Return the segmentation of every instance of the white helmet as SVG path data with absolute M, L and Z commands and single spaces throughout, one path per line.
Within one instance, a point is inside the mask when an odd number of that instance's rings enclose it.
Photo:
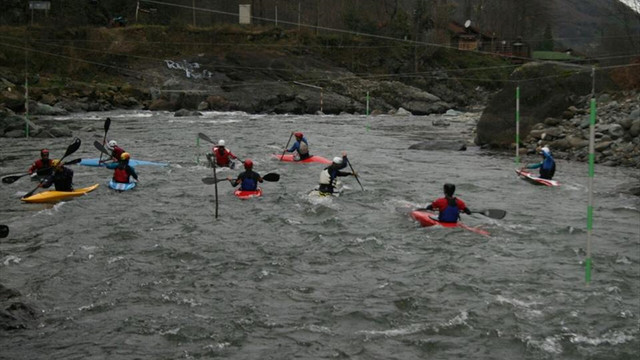
M 224 140 L 221 139 L 220 141 L 219 139 L 218 146 L 225 146 L 225 144 L 226 144 Z
M 110 140 L 108 144 L 110 148 L 111 146 L 112 148 L 116 146 L 117 146 L 117 142 L 114 140 Z
M 545 146 L 540 150 L 544 153 L 550 154 L 550 149 L 546 146 Z
M 333 159 L 333 163 L 334 163 L 339 165 L 343 163 L 343 158 L 341 157 L 334 157 Z

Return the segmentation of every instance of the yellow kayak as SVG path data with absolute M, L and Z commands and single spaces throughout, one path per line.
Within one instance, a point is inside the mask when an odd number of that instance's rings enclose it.
M 56 190 L 45 191 L 31 196 L 27 198 L 21 198 L 22 202 L 33 203 L 47 203 L 56 202 L 67 199 L 83 195 L 92 191 L 96 189 L 100 184 L 95 184 L 88 187 L 72 190 L 74 191 L 54 191 Z

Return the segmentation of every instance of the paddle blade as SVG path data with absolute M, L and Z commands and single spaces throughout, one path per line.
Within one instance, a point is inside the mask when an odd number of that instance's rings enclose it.
M 211 185 L 228 180 L 225 178 L 219 178 L 215 179 L 212 177 L 206 177 L 201 179 L 203 183 L 210 185 Z
M 104 125 L 105 137 L 110 127 L 111 121 L 111 120 L 108 116 L 104 123 Z
M 474 213 L 478 213 L 493 219 L 503 219 L 506 215 L 506 211 L 501 209 L 484 209 L 486 210 L 474 211 L 472 212 Z
M 6 238 L 8 236 L 9 232 L 9 227 L 6 225 L 0 225 L 0 238 Z
M 94 147 L 100 151 L 100 152 L 109 156 L 111 156 L 110 152 L 104 147 L 105 146 L 101 144 L 97 141 L 94 141 Z
M 272 182 L 276 182 L 279 181 L 280 177 L 280 175 L 276 173 L 267 173 L 263 178 L 264 181 Z
M 81 145 L 81 141 L 79 138 L 75 138 L 73 143 L 70 145 L 69 146 L 66 151 L 62 158 L 62 159 L 73 153 L 78 150 Z
M 198 133 L 198 137 L 201 139 L 211 143 L 214 144 L 214 141 L 205 134 L 203 133 Z
M 29 175 L 27 172 L 26 174 L 9 176 L 2 178 L 2 183 L 7 184 L 9 184 L 13 183 L 22 177 Z

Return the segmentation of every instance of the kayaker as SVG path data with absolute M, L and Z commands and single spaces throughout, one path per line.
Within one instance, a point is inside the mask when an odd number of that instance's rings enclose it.
M 447 183 L 448 184 L 444 184 L 444 192 L 445 196 L 434 201 L 425 208 L 428 210 L 439 210 L 438 222 L 456 223 L 458 221 L 460 212 L 464 212 L 467 214 L 471 214 L 471 212 L 463 201 L 453 196 L 455 189 L 455 185 Z
M 111 139 L 108 143 L 108 149 L 111 151 L 111 155 L 114 160 L 118 161 L 121 159 L 121 155 L 126 151 L 124 149 L 118 146 L 116 141 Z
M 347 153 L 343 152 L 341 157 L 334 157 L 332 164 L 325 168 L 320 174 L 318 191 L 319 191 L 321 195 L 326 194 L 332 194 L 334 191 L 338 177 L 350 176 L 350 175 L 354 176 L 357 174 L 354 172 L 345 172 L 339 171 L 348 165 Z
M 304 136 L 302 132 L 295 132 L 294 134 L 296 141 L 290 149 L 286 149 L 283 151 L 292 153 L 297 151 L 298 155 L 297 161 L 306 159 L 310 157 L 309 150 L 308 141 Z
M 207 155 L 210 162 L 214 160 L 215 156 L 215 164 L 219 167 L 228 167 L 232 169 L 235 168 L 235 162 L 232 161 L 232 159 L 237 159 L 237 156 L 230 151 L 231 150 L 226 149 L 225 144 L 226 146 L 225 140 L 221 139 L 216 146 L 212 147 L 212 154 Z
M 540 178 L 550 180 L 552 179 L 555 173 L 556 168 L 555 161 L 552 156 L 550 150 L 546 145 L 540 151 L 541 156 L 542 154 L 543 160 L 539 163 L 526 166 L 527 169 L 533 169 L 540 168 Z
M 56 191 L 73 191 L 73 176 L 74 174 L 72 170 L 64 166 L 60 160 L 56 159 L 51 161 L 51 165 L 54 169 L 53 173 L 46 177 L 38 186 L 42 188 L 49 188 L 53 183 Z
M 253 191 L 257 190 L 258 184 L 263 182 L 263 179 L 260 174 L 252 170 L 253 166 L 253 163 L 251 159 L 245 159 L 243 163 L 245 171 L 238 175 L 237 179 L 233 180 L 231 177 L 227 177 L 227 181 L 228 179 L 234 187 L 240 184 L 240 189 L 243 191 Z
M 114 169 L 113 180 L 118 183 L 130 183 L 130 177 L 133 177 L 138 182 L 138 176 L 134 168 L 129 165 L 130 154 L 126 152 L 123 152 L 118 163 L 114 166 L 110 164 L 112 166 L 106 166 Z
M 49 157 L 49 150 L 45 148 L 46 149 L 41 149 L 40 154 L 40 159 L 37 159 L 31 166 L 28 171 L 30 175 L 31 174 L 41 169 L 50 168 L 51 166 L 51 160 Z

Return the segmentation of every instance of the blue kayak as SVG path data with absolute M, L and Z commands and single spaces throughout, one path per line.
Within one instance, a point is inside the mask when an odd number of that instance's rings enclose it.
M 79 165 L 98 167 L 103 167 L 113 162 L 109 161 L 100 163 L 98 158 L 94 158 L 90 159 L 82 159 Z M 129 165 L 132 166 L 142 165 L 157 166 L 168 166 L 168 163 L 154 162 L 141 160 L 129 159 Z
M 136 187 L 137 183 L 136 182 L 122 183 L 115 182 L 112 178 L 109 182 L 109 187 L 112 189 L 120 191 L 125 191 L 130 190 Z

